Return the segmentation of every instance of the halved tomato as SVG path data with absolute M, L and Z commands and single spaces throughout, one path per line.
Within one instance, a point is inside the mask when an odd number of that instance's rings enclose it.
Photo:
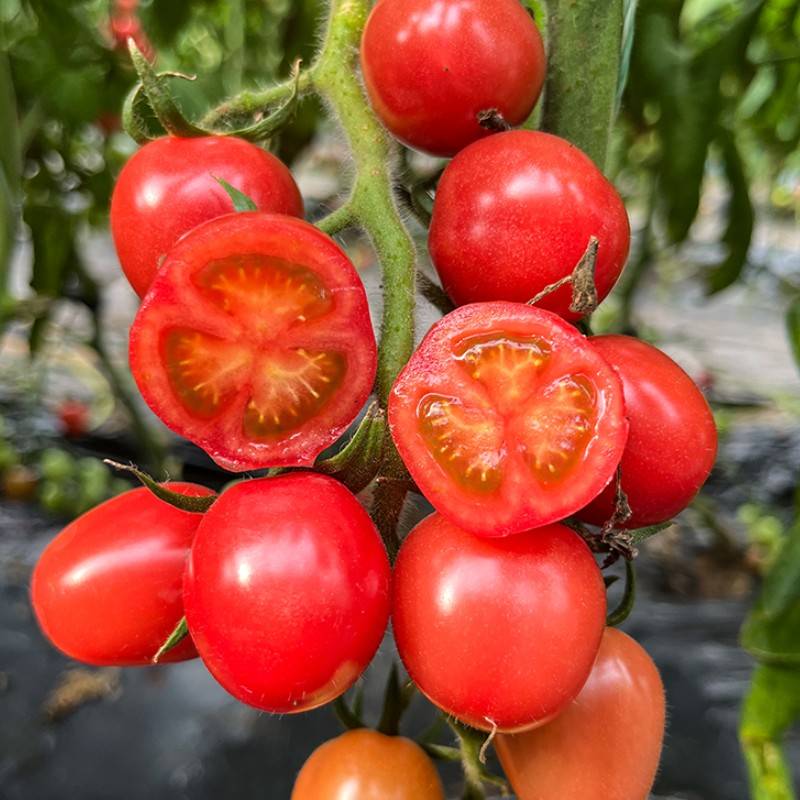
M 503 536 L 542 526 L 569 516 L 599 494 L 610 481 L 621 458 L 628 432 L 620 379 L 582 334 L 551 312 L 516 303 L 492 302 L 462 306 L 435 324 L 394 384 L 389 403 L 389 419 L 394 441 L 418 487 L 438 511 L 463 528 L 483 536 Z
M 220 466 L 235 472 L 273 466 L 307 466 L 351 424 L 372 389 L 376 368 L 376 347 L 364 288 L 351 262 L 334 241 L 308 223 L 291 217 L 251 212 L 222 216 L 193 229 L 171 250 L 145 298 L 131 329 L 130 366 L 144 399 L 168 427 L 202 447 Z

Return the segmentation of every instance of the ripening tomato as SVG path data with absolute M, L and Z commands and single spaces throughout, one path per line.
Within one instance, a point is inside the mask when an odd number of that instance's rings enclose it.
M 372 521 L 353 495 L 336 480 L 312 472 L 298 472 L 284 476 L 240 482 L 225 491 L 203 518 L 192 547 L 185 578 L 184 597 L 187 622 L 201 659 L 223 687 L 242 702 L 275 713 L 297 713 L 323 705 L 345 692 L 369 664 L 381 640 L 388 622 L 390 569 L 386 552 Z
M 183 615 L 182 582 L 189 547 L 202 515 L 183 511 L 157 498 L 144 487 L 128 491 L 103 503 L 74 520 L 50 542 L 37 562 L 32 576 L 31 595 L 33 607 L 43 632 L 56 647 L 72 658 L 89 664 L 128 666 L 149 664 Z M 183 660 L 197 656 L 191 639 L 187 638 L 163 657 L 164 662 Z M 170 483 L 168 488 L 193 497 L 211 494 L 205 487 L 188 483 Z
M 513 735 L 499 734 L 494 743 L 504 769 L 519 800 L 647 800 L 658 768 L 665 728 L 665 696 L 658 670 L 647 652 L 636 642 L 620 631 L 609 627 L 604 634 L 596 662 L 586 683 L 576 698 L 557 719 L 538 729 Z
M 148 143 L 133 155 L 121 171 L 112 195 L 110 217 L 112 233 L 121 265 L 131 285 L 140 296 L 144 296 L 166 254 L 184 234 L 206 221 L 233 211 L 233 203 L 225 190 L 215 178 L 221 178 L 251 198 L 260 211 L 302 216 L 303 206 L 301 195 L 288 168 L 274 156 L 258 147 L 239 138 L 217 136 L 182 138 L 167 136 Z
M 409 146 L 435 155 L 450 156 L 473 141 L 492 133 L 491 128 L 480 125 L 482 114 L 499 114 L 510 126 L 521 124 L 531 112 L 541 92 L 545 76 L 545 54 L 540 31 L 519 0 L 381 0 L 374 6 L 365 27 L 361 45 L 361 63 L 364 81 L 374 109 L 391 133 Z
M 600 301 L 610 292 L 625 265 L 630 243 L 630 228 L 625 206 L 614 188 L 584 153 L 563 139 L 549 134 L 525 130 L 501 133 L 467 147 L 445 169 L 436 192 L 429 241 L 430 254 L 444 288 L 456 304 L 495 300 L 526 302 L 549 285 L 570 274 L 583 255 L 593 235 L 599 241 L 594 280 Z M 569 311 L 572 293 L 569 284 L 543 298 L 536 306 L 554 311 L 567 319 L 576 320 L 580 315 Z
M 402 544 L 394 570 L 393 601 L 393 630 L 399 653 L 413 681 L 436 706 L 476 728 L 509 731 L 524 730 L 546 722 L 561 711 L 581 689 L 592 667 L 605 625 L 606 595 L 602 575 L 586 543 L 565 525 L 554 524 L 501 539 L 478 538 L 435 513 L 421 522 Z
M 199 226 L 184 237 L 170 253 L 139 310 L 130 333 L 130 366 L 144 399 L 168 427 L 202 447 L 221 466 L 234 472 L 271 466 L 307 466 L 351 424 L 371 391 L 376 369 L 376 348 L 364 288 L 351 262 L 334 241 L 307 222 L 289 217 L 252 212 L 226 215 Z
M 503 536 L 561 520 L 584 506 L 611 481 L 624 448 L 627 433 L 621 385 L 617 376 L 580 333 L 553 313 L 520 304 L 495 302 L 469 305 L 455 310 L 434 325 L 395 383 L 389 402 L 389 419 L 394 442 L 419 488 L 436 509 L 462 527 L 482 536 Z
M 85 403 L 75 400 L 65 400 L 56 408 L 62 431 L 69 438 L 78 438 L 86 434 L 89 427 L 90 417 L 90 409 Z
M 291 800 L 397 800 L 446 800 L 437 770 L 430 759 L 416 743 L 404 737 L 386 735 L 367 729 L 353 730 L 325 743 L 315 750 L 303 766 L 294 785 Z
M 688 505 L 706 480 L 715 462 L 717 447 L 717 433 L 713 416 L 706 400 L 691 378 L 668 356 L 653 346 L 629 336 L 608 335 L 593 337 L 589 341 L 604 359 L 616 369 L 622 381 L 627 416 L 630 424 L 630 434 L 620 464 L 623 487 L 633 514 L 623 526 L 633 528 L 655 524 L 668 520 Z M 614 489 L 613 484 L 579 514 L 581 520 L 600 525 L 611 517 L 614 509 Z

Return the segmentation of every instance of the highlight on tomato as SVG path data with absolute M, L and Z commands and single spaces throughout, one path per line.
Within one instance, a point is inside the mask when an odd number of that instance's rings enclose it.
M 430 255 L 446 292 L 457 305 L 496 300 L 527 302 L 548 286 L 571 274 L 594 236 L 599 242 L 594 275 L 599 302 L 611 291 L 624 266 L 630 246 L 630 228 L 626 210 L 618 193 L 587 155 L 566 140 L 547 133 L 521 130 L 500 133 L 475 143 L 461 151 L 446 168 L 437 187 L 429 238 Z M 537 306 L 554 312 L 571 321 L 581 316 L 570 310 L 573 290 L 567 284 L 538 301 Z
M 373 109 L 392 134 L 409 146 L 435 155 L 451 156 L 470 143 L 495 131 L 504 123 L 513 126 L 521 124 L 530 115 L 544 84 L 546 63 L 543 41 L 535 23 L 519 0 L 380 0 L 374 7 L 366 23 L 361 44 L 361 69 Z
M 535 730 L 512 735 L 499 734 L 493 742 L 504 770 L 519 800 L 647 800 L 658 768 L 665 729 L 665 695 L 659 672 L 649 655 L 638 643 L 621 631 L 610 628 L 605 631 L 596 662 L 586 683 L 574 701 L 553 721 Z
M 622 527 L 635 528 L 667 521 L 688 506 L 707 479 L 714 465 L 717 449 L 717 432 L 712 412 L 704 396 L 691 378 L 667 355 L 651 345 L 629 336 L 605 335 L 590 338 L 591 344 L 621 377 L 630 433 L 620 464 L 622 488 L 626 494 L 632 514 Z M 578 515 L 585 521 L 601 525 L 614 513 L 614 490 L 610 487 Z
M 184 599 L 188 627 L 202 660 L 215 678 L 232 696 L 254 707 L 275 713 L 295 713 L 316 708 L 338 697 L 352 685 L 373 658 L 388 623 L 390 569 L 387 555 L 374 524 L 353 495 L 335 479 L 309 472 L 298 472 L 278 477 L 244 481 L 227 488 L 204 516 L 193 542 L 185 576 Z
M 398 652 L 411 678 L 433 704 L 469 725 L 484 730 L 518 731 L 541 725 L 561 712 L 581 689 L 593 665 L 605 625 L 606 593 L 602 575 L 585 541 L 564 525 L 554 524 L 501 539 L 478 538 L 435 513 L 418 524 L 402 544 L 395 566 L 393 588 L 393 629 Z
M 31 601 L 41 629 L 54 646 L 75 660 L 98 666 L 132 666 L 149 664 L 183 616 L 182 590 L 184 569 L 192 539 L 203 515 L 184 511 L 162 501 L 144 487 L 127 491 L 103 503 L 74 520 L 48 544 L 34 567 L 31 588 Z M 162 657 L 163 663 L 183 660 L 197 656 L 192 640 L 188 637 Z M 192 483 L 168 483 L 167 488 L 193 497 L 212 494 L 207 488 Z
M 553 313 L 521 304 L 498 302 L 466 305 L 443 317 L 431 329 L 394 384 L 389 403 L 389 421 L 394 442 L 417 486 L 438 511 L 463 528 L 483 536 L 506 536 L 563 519 L 589 503 L 611 481 L 623 452 L 627 435 L 621 382 L 615 372 L 580 333 Z
M 291 795 L 291 800 L 344 800 L 349 797 L 355 800 L 445 800 L 442 784 L 435 766 L 419 745 L 405 737 L 385 735 L 369 729 L 359 729 L 349 731 L 323 744 L 315 750 L 300 770 Z
M 309 466 L 322 450 L 334 442 L 355 418 L 371 392 L 376 370 L 376 347 L 364 288 L 350 260 L 332 239 L 304 221 L 285 216 L 249 212 L 225 215 L 195 228 L 172 249 L 137 313 L 130 335 L 130 365 L 144 400 L 169 428 L 203 448 L 224 469 L 239 471 L 274 466 Z
M 232 136 L 211 136 L 192 138 L 165 136 L 145 144 L 126 163 L 119 175 L 111 199 L 110 222 L 115 245 L 123 271 L 137 294 L 143 297 L 167 253 L 183 235 L 205 221 L 234 211 L 232 200 L 217 179 L 222 179 L 252 199 L 260 211 L 301 217 L 303 213 L 302 196 L 288 168 L 275 156 L 248 142 Z

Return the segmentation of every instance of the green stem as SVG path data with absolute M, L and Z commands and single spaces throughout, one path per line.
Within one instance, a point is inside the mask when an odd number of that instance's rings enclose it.
M 542 128 L 565 138 L 586 152 L 601 169 L 605 168 L 608 156 L 610 135 L 615 112 L 623 27 L 623 0 L 607 0 L 599 4 L 596 0 L 546 0 L 547 13 L 548 70 L 542 118 Z

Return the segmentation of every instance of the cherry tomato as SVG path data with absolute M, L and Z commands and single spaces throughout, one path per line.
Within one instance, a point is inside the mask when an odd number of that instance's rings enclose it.
M 239 212 L 213 220 L 188 233 L 171 252 L 143 302 L 131 330 L 130 357 L 132 371 L 145 400 L 166 425 L 202 447 L 222 467 L 234 471 L 285 465 L 311 465 L 319 452 L 336 440 L 353 420 L 371 392 L 376 370 L 376 349 L 364 287 L 348 258 L 330 238 L 304 221 L 277 215 Z
M 592 673 L 578 696 L 557 719 L 538 729 L 514 735 L 497 735 L 495 747 L 518 800 L 647 800 L 659 764 L 665 725 L 665 700 L 663 686 L 656 666 L 643 648 L 627 635 L 615 629 L 606 629 Z
M 251 198 L 260 211 L 303 216 L 302 198 L 289 170 L 276 157 L 252 144 L 234 137 L 209 136 L 196 138 L 163 137 L 148 143 L 132 156 L 121 171 L 112 195 L 110 218 L 114 240 L 121 265 L 131 285 L 140 296 L 144 295 L 166 254 L 183 235 L 203 222 L 233 211 L 233 203 L 225 190 L 215 178 L 221 178 Z
M 484 536 L 504 536 L 563 519 L 584 506 L 611 481 L 624 448 L 628 428 L 623 413 L 622 387 L 616 374 L 577 331 L 554 314 L 521 304 L 496 302 L 463 306 L 435 324 L 398 378 L 389 400 L 389 420 L 395 443 L 417 485 L 436 509 L 465 529 Z
M 570 274 L 583 255 L 593 235 L 599 242 L 594 279 L 600 301 L 610 292 L 621 272 L 629 252 L 630 230 L 625 206 L 614 188 L 583 152 L 557 136 L 533 131 L 512 131 L 494 135 L 463 150 L 446 168 L 439 183 L 434 204 L 429 241 L 430 254 L 444 288 L 456 304 L 493 300 L 528 301 L 549 285 Z M 573 291 L 568 284 L 537 302 L 538 307 L 554 311 L 569 320 L 580 317 L 569 310 Z
M 390 570 L 387 555 L 372 521 L 352 494 L 334 479 L 307 472 L 237 483 L 225 491 L 206 514 L 193 543 L 185 579 L 184 600 L 188 624 L 199 653 L 209 670 L 225 689 L 244 703 L 275 713 L 295 713 L 321 706 L 345 692 L 366 668 L 382 639 L 388 620 Z
M 56 647 L 72 658 L 89 664 L 129 666 L 149 664 L 183 615 L 181 587 L 189 547 L 202 515 L 183 511 L 158 499 L 144 487 L 129 491 L 103 503 L 72 522 L 51 541 L 37 562 L 32 577 L 31 596 L 34 609 L 43 632 Z M 188 638 L 164 656 L 164 661 L 178 661 L 197 656 L 192 641 Z M 200 496 L 211 494 L 207 488 L 189 483 L 170 483 L 169 488 L 187 495 Z
M 446 712 L 477 728 L 516 731 L 542 724 L 560 712 L 582 688 L 596 656 L 605 623 L 606 601 L 604 582 L 592 554 L 581 538 L 566 526 L 554 524 L 502 539 L 489 539 L 473 536 L 435 513 L 421 522 L 403 542 L 394 570 L 393 629 L 399 653 L 412 679 L 429 699 Z
M 291 800 L 421 800 L 444 800 L 445 796 L 438 773 L 430 759 L 416 743 L 404 737 L 387 736 L 372 730 L 359 729 L 350 731 L 322 745 L 314 751 L 300 771 L 291 796 Z
M 627 416 L 630 423 L 630 435 L 620 464 L 623 488 L 633 513 L 624 526 L 632 528 L 655 524 L 668 520 L 687 506 L 706 480 L 715 462 L 717 447 L 717 433 L 713 416 L 706 400 L 691 378 L 672 360 L 657 348 L 631 337 L 609 335 L 593 337 L 590 341 L 601 356 L 616 369 L 622 381 Z M 612 516 L 614 509 L 614 488 L 612 484 L 579 515 L 582 520 L 600 525 Z
M 490 127 L 482 127 L 478 118 L 484 113 L 498 112 L 509 125 L 520 125 L 530 114 L 541 92 L 545 76 L 545 51 L 537 26 L 518 0 L 379 0 L 366 23 L 361 46 L 361 64 L 366 88 L 377 114 L 392 133 L 407 145 L 435 155 L 450 156 L 474 141 L 491 133 Z
M 90 412 L 86 404 L 75 400 L 66 400 L 59 405 L 57 412 L 64 435 L 70 438 L 77 438 L 82 436 L 86 433 L 89 426 Z
M 27 466 L 20 464 L 13 464 L 2 473 L 2 487 L 3 493 L 9 500 L 26 501 L 31 499 L 35 496 L 38 484 L 38 476 L 36 471 Z

